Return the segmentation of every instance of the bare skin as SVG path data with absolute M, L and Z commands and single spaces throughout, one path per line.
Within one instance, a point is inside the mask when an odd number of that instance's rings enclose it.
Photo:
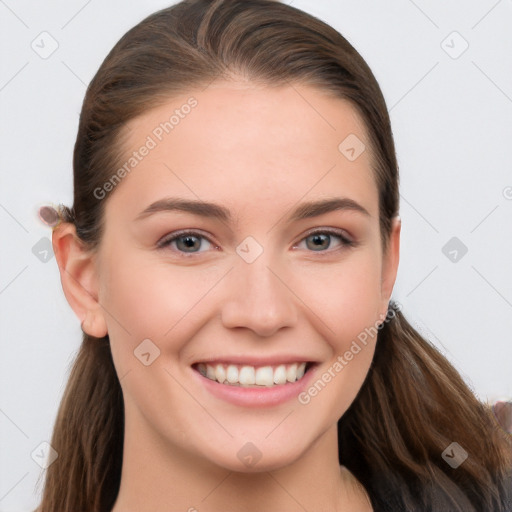
M 395 218 L 387 252 L 382 251 L 379 226 L 378 198 L 366 132 L 355 110 L 346 102 L 307 86 L 268 88 L 245 82 L 216 82 L 204 90 L 177 97 L 132 121 L 124 144 L 127 158 L 145 143 L 156 127 L 193 95 L 198 103 L 120 182 L 105 202 L 105 232 L 97 251 L 87 252 L 77 242 L 73 225 L 62 224 L 55 228 L 53 241 L 65 294 L 87 333 L 100 338 L 108 333 L 125 403 L 125 435 L 121 487 L 113 512 L 177 511 L 208 512 L 232 510 L 281 512 L 372 511 L 366 492 L 350 472 L 338 464 L 336 423 L 353 401 L 366 376 L 374 353 L 376 337 L 371 337 L 337 372 L 332 367 L 365 329 L 384 320 L 398 269 L 400 221 Z M 263 356 L 292 355 L 316 362 L 314 381 L 329 373 L 328 383 L 305 403 L 295 397 L 280 404 L 257 408 L 236 405 L 210 393 L 192 363 L 234 355 Z M 137 218 L 149 205 L 168 196 L 212 202 L 231 210 L 232 222 L 181 211 L 161 211 Z M 293 221 L 287 217 L 301 203 L 336 197 L 352 199 L 367 212 L 348 207 Z M 368 148 L 351 162 L 337 147 L 351 133 Z M 150 365 L 143 365 L 133 352 L 147 338 L 160 352 Z M 249 264 L 236 249 L 250 236 L 263 251 Z M 187 248 L 182 237 L 159 248 L 156 244 L 179 230 L 195 230 L 194 248 Z M 237 454 L 250 442 L 262 457 L 251 467 Z M 324 245 L 315 250 L 313 230 L 324 233 Z M 338 235 L 325 233 L 326 228 L 337 229 L 353 244 L 346 244 Z

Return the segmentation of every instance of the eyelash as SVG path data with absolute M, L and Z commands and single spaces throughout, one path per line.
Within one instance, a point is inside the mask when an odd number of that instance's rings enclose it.
M 346 237 L 342 230 L 331 228 L 327 228 L 323 229 L 317 229 L 306 234 L 299 242 L 299 243 L 314 235 L 323 234 L 338 237 L 341 241 L 341 246 L 335 249 L 322 251 L 307 251 L 309 252 L 318 254 L 322 257 L 322 254 L 330 254 L 348 248 L 357 246 L 356 242 Z M 174 241 L 182 237 L 191 236 L 206 240 L 215 246 L 216 244 L 209 239 L 208 237 L 197 231 L 188 231 L 179 231 L 163 238 L 157 244 L 157 249 L 165 249 Z M 201 254 L 202 251 L 189 253 L 176 250 L 182 257 L 193 257 L 197 254 Z

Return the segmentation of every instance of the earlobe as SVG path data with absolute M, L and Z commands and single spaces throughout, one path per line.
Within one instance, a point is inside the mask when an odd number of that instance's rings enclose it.
M 95 265 L 95 253 L 86 247 L 84 243 L 78 238 L 74 224 L 70 223 L 61 223 L 54 228 L 52 236 L 52 244 L 59 270 L 64 293 L 69 304 L 81 322 L 82 330 L 92 336 L 99 338 L 105 337 L 108 331 L 103 309 L 99 303 L 98 296 L 97 272 Z

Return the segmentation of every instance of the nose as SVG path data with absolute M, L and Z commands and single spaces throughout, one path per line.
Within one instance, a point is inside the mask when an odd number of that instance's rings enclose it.
M 293 326 L 297 323 L 298 313 L 296 299 L 289 282 L 289 274 L 285 272 L 268 258 L 265 252 L 255 261 L 249 264 L 242 260 L 237 262 L 234 269 L 229 273 L 226 292 L 226 298 L 222 306 L 221 317 L 223 324 L 226 328 L 244 327 L 263 337 L 268 337 L 273 335 L 280 329 Z

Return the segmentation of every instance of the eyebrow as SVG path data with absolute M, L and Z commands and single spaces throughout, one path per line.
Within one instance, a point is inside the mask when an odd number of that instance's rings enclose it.
M 232 220 L 232 216 L 230 210 L 220 205 L 210 202 L 169 197 L 159 200 L 151 204 L 136 216 L 135 220 L 140 220 L 159 212 L 180 211 L 189 213 L 203 217 L 214 218 L 229 224 Z M 287 222 L 293 222 L 322 215 L 336 210 L 351 211 L 358 212 L 366 216 L 371 217 L 370 213 L 361 205 L 355 201 L 349 198 L 330 198 L 302 203 L 296 208 L 292 212 L 287 218 Z

